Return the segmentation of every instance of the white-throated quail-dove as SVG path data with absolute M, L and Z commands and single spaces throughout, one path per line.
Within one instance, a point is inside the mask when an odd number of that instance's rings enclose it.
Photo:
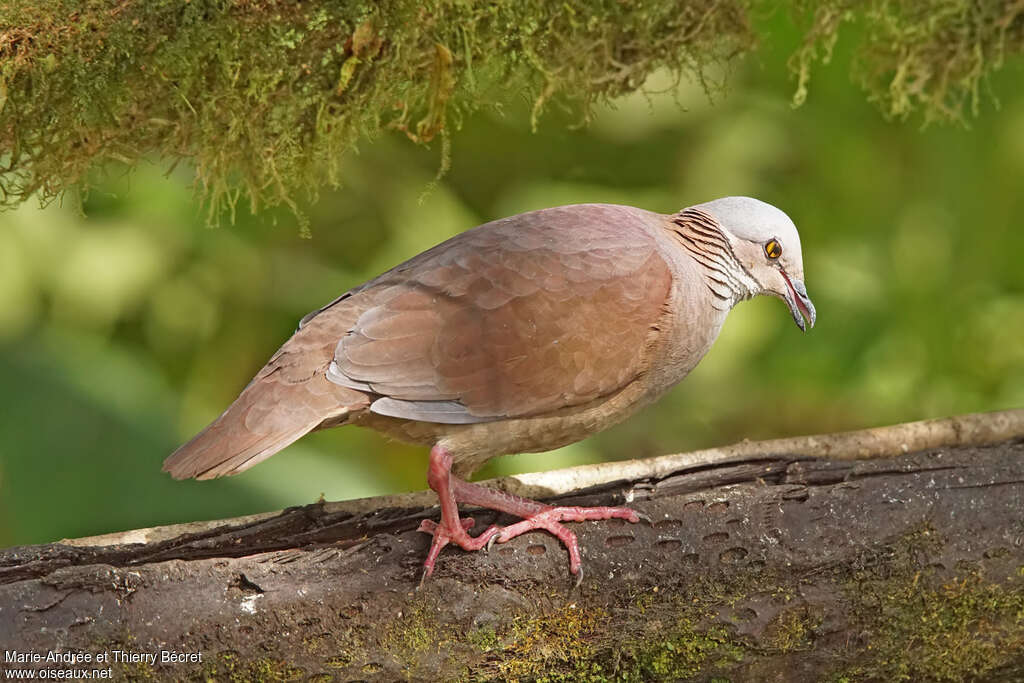
M 433 535 L 424 575 L 432 573 L 438 553 L 449 541 L 469 551 L 536 529 L 547 529 L 567 546 L 572 574 L 580 574 L 580 555 L 575 535 L 560 522 L 616 518 L 637 522 L 637 513 L 625 507 L 554 507 L 470 483 L 465 479 L 491 457 L 512 453 L 545 451 L 582 439 L 627 418 L 685 377 L 709 350 L 734 304 L 762 293 L 783 299 L 800 329 L 815 322 L 815 310 L 804 286 L 800 238 L 792 221 L 779 209 L 750 197 L 725 197 L 666 215 L 620 205 L 582 204 L 534 211 L 490 222 L 455 236 L 342 295 L 302 319 L 298 328 L 221 416 L 165 460 L 164 469 L 174 477 L 205 479 L 239 473 L 271 456 L 311 431 L 346 424 L 369 427 L 398 439 L 431 447 L 427 480 L 440 499 L 441 522 L 424 521 L 420 529 Z M 459 517 L 458 502 L 499 510 L 523 521 L 470 536 L 471 519 Z

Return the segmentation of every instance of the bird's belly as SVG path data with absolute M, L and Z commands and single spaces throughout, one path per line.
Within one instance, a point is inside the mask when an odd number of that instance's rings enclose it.
M 402 441 L 431 446 L 437 443 L 452 453 L 456 475 L 466 476 L 477 469 L 492 457 L 515 453 L 546 451 L 578 441 L 622 421 L 657 398 L 662 392 L 654 394 L 639 382 L 633 382 L 610 396 L 600 398 L 583 405 L 564 409 L 544 415 L 460 425 L 432 423 L 405 420 L 382 416 L 367 412 L 354 419 L 351 424 L 368 427 Z

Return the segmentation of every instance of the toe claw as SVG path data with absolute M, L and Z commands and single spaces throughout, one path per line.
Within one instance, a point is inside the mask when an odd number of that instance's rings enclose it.
M 645 522 L 649 525 L 653 525 L 653 521 L 651 517 L 645 514 L 640 512 L 634 511 L 634 514 L 637 519 L 634 523 L 641 521 Z
M 573 590 L 578 589 L 582 582 L 584 573 L 581 565 L 576 572 L 576 579 L 573 586 Z

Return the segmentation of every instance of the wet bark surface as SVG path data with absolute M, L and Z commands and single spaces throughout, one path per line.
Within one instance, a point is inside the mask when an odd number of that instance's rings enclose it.
M 734 680 L 864 680 L 881 678 L 1019 680 L 1024 677 L 1024 441 L 1018 439 L 991 446 L 942 448 L 868 461 L 815 459 L 777 454 L 680 469 L 663 476 L 613 483 L 553 499 L 564 504 L 630 505 L 650 519 L 633 525 L 619 520 L 573 524 L 583 550 L 585 576 L 577 588 L 568 572 L 566 553 L 552 536 L 537 531 L 476 554 L 449 547 L 442 552 L 435 575 L 418 586 L 429 537 L 415 530 L 422 519 L 437 518 L 437 509 L 387 508 L 356 514 L 316 504 L 147 543 L 101 546 L 43 545 L 0 549 L 0 640 L 6 650 L 4 667 L 55 668 L 56 664 L 11 662 L 9 654 L 69 651 L 116 658 L 108 664 L 114 677 L 358 680 L 536 679 L 546 676 L 590 680 L 659 680 L 727 678 Z M 476 512 L 476 528 L 514 521 L 490 512 Z M 163 652 L 181 653 L 177 661 L 161 661 Z

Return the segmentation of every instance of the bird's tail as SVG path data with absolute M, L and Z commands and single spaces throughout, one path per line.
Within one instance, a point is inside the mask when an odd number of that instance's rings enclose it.
M 325 422 L 336 424 L 344 422 L 347 416 L 366 407 L 368 400 L 364 394 L 332 384 L 319 374 L 299 382 L 289 382 L 274 372 L 256 377 L 228 409 L 202 431 L 170 455 L 163 464 L 163 470 L 177 479 L 207 479 L 239 473 L 273 455 Z

